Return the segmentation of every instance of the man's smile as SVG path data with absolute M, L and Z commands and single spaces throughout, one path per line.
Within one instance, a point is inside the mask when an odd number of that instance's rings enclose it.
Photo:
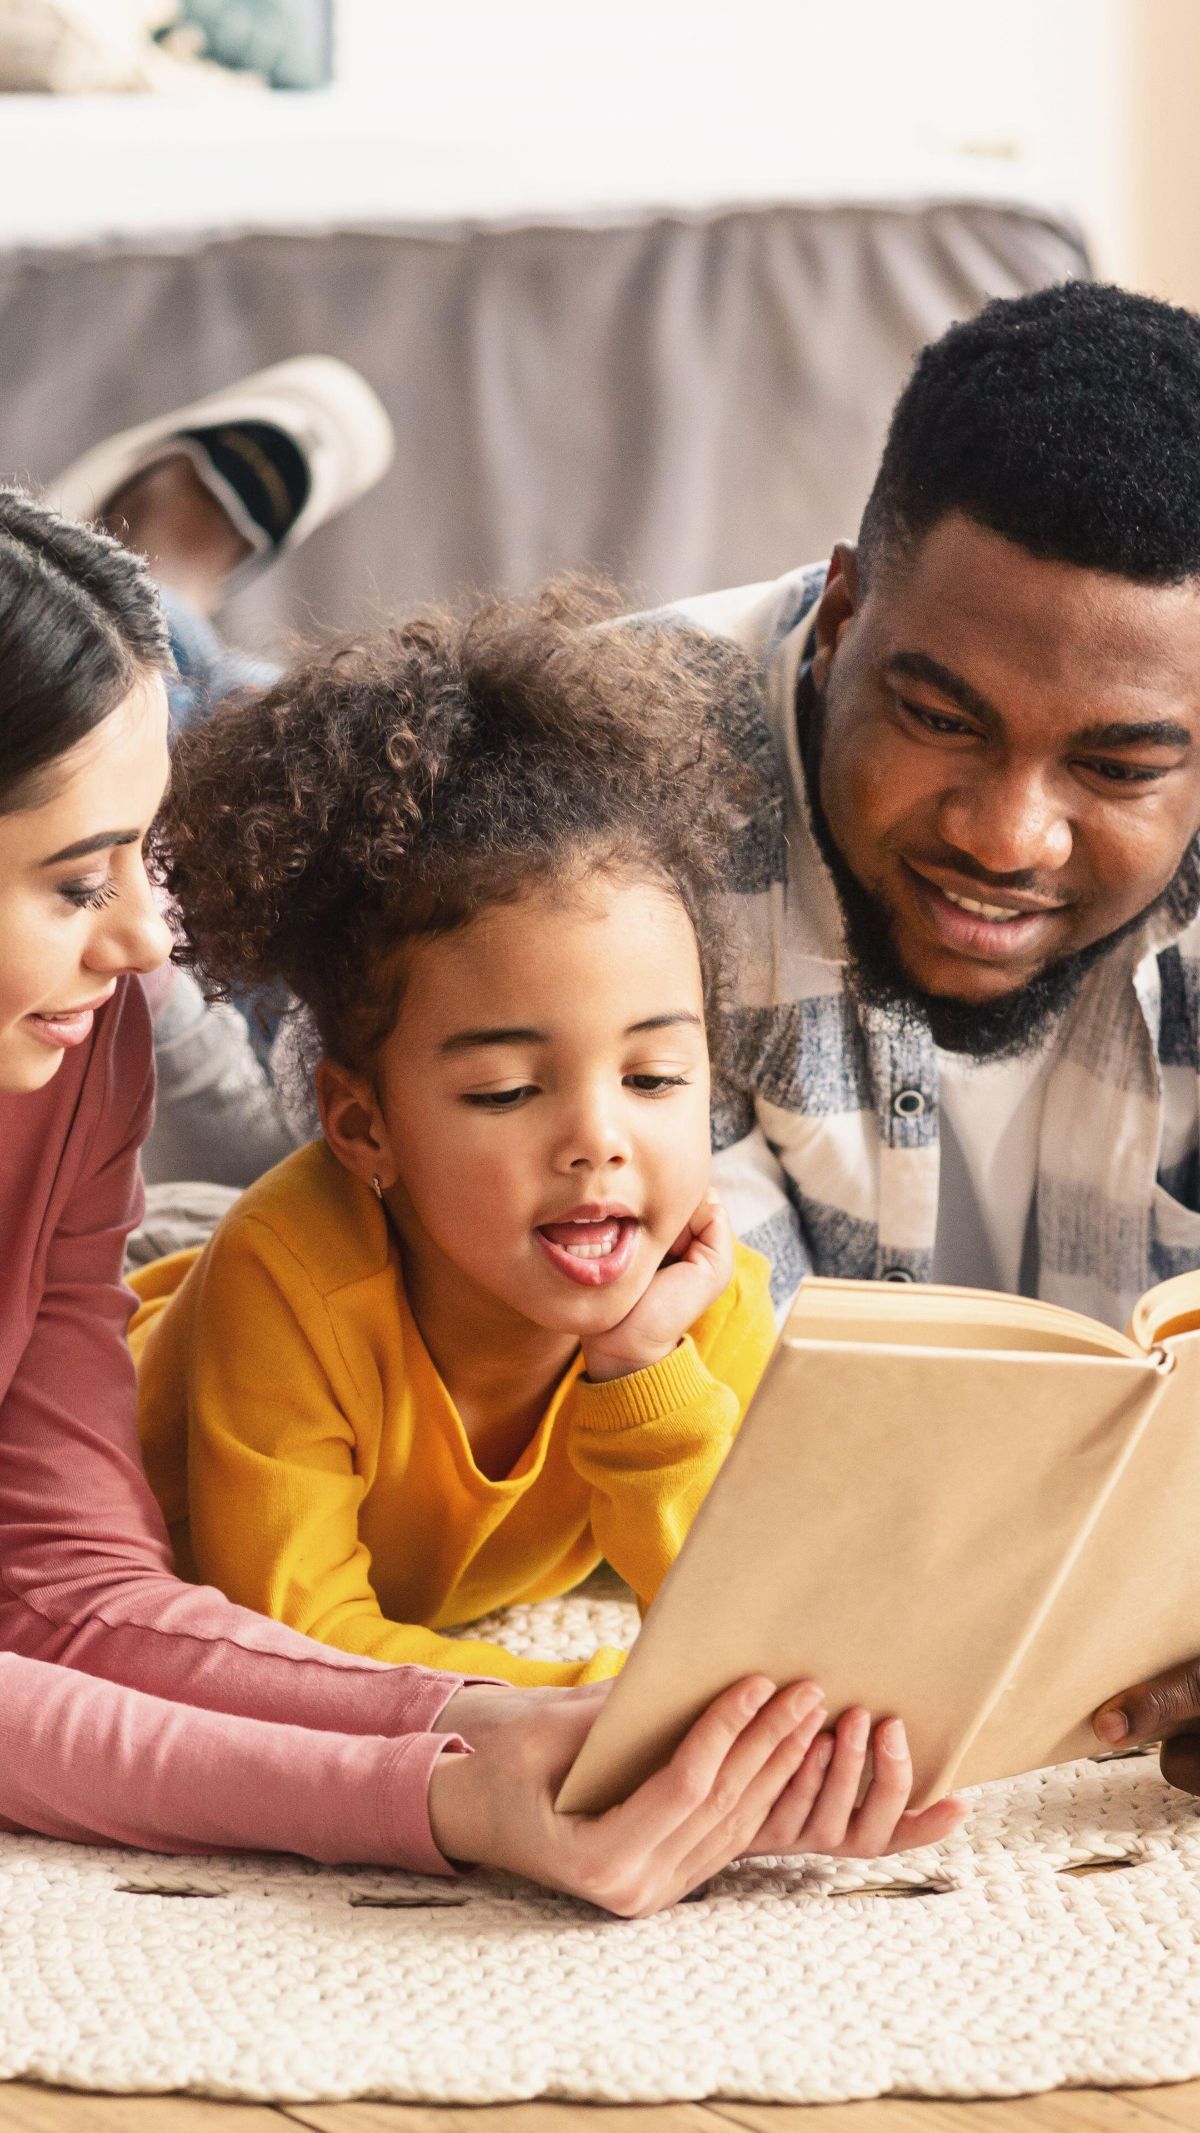
M 1071 907 L 1066 901 L 1053 902 L 997 888 L 982 896 L 978 884 L 964 885 L 958 876 L 901 859 L 901 867 L 923 928 L 940 946 L 971 961 L 1031 963 L 1051 955 L 1061 944 L 1064 916 Z

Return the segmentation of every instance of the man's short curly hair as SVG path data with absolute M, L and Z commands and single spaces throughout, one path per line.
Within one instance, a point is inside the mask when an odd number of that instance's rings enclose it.
M 1148 584 L 1176 584 L 1200 574 L 1200 318 L 1188 311 L 1112 286 L 1075 280 L 1015 299 L 998 299 L 924 349 L 894 411 L 880 469 L 862 520 L 860 551 L 865 572 L 918 540 L 946 515 L 957 511 L 1042 558 L 1103 571 Z
M 724 853 L 742 782 L 720 736 L 724 709 L 755 682 L 738 649 L 664 617 L 621 621 L 618 597 L 606 586 L 570 578 L 524 600 L 492 601 L 461 618 L 435 611 L 310 657 L 266 692 L 229 701 L 178 739 L 170 793 L 156 833 L 159 867 L 187 929 L 181 953 L 217 997 L 282 982 L 312 1014 L 325 1053 L 361 1068 L 393 1026 L 403 990 L 406 943 L 459 928 L 483 910 L 546 881 L 580 881 L 596 870 L 629 869 L 670 886 L 696 927 L 710 1018 L 721 983 L 722 945 L 717 913 Z

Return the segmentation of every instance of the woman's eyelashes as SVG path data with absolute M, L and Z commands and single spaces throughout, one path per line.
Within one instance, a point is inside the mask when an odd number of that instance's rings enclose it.
M 148 828 L 139 840 L 122 843 L 119 839 L 114 855 L 115 863 L 103 877 L 77 877 L 55 883 L 55 892 L 74 910 L 98 911 L 113 902 L 121 893 L 123 876 L 128 884 L 131 866 L 145 887 L 147 879 L 145 868 L 147 848 L 151 832 Z
M 58 894 L 75 910 L 97 911 L 112 902 L 119 893 L 118 886 L 109 876 L 100 882 L 70 881 L 58 884 Z

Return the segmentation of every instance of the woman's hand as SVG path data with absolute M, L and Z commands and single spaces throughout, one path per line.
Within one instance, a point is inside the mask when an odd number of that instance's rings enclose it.
M 751 1847 L 754 1854 L 799 1852 L 868 1859 L 941 1841 L 964 1823 L 970 1808 L 963 1799 L 950 1795 L 915 1813 L 907 1809 L 914 1776 L 904 1728 L 899 1718 L 884 1719 L 872 1731 L 870 1713 L 854 1706 L 841 1714 L 833 1733 L 819 1733 L 786 1791 L 780 1796 Z M 872 1777 L 860 1805 L 856 1805 L 869 1747 L 873 1755 Z
M 571 1689 L 464 1688 L 445 1706 L 436 1730 L 460 1733 L 474 1748 L 473 1755 L 442 1755 L 432 1774 L 429 1803 L 434 1839 L 448 1858 L 510 1870 L 628 1917 L 644 1917 L 671 1904 L 753 1847 L 778 1803 L 786 1798 L 825 1717 L 818 1690 L 810 1683 L 776 1691 L 767 1679 L 755 1675 L 726 1690 L 696 1721 L 666 1766 L 642 1784 L 625 1802 L 598 1816 L 556 1813 L 554 1799 L 612 1684 L 607 1682 Z
M 599 1816 L 559 1815 L 552 1803 L 612 1683 L 567 1690 L 469 1687 L 450 1699 L 437 1730 L 460 1732 L 476 1751 L 471 1757 L 442 1757 L 431 1781 L 430 1812 L 435 1839 L 448 1857 L 512 1870 L 628 1917 L 645 1916 L 674 1902 L 739 1856 L 795 1851 L 864 1857 L 939 1841 L 961 1825 L 968 1809 L 951 1797 L 915 1815 L 906 1811 L 913 1775 L 902 1728 L 892 1719 L 875 1729 L 875 1774 L 860 1808 L 854 1808 L 871 1732 L 868 1714 L 854 1709 L 842 1715 L 834 1736 L 820 1732 L 827 1718 L 818 1688 L 808 1682 L 775 1692 L 763 1677 L 752 1677 L 725 1691 L 697 1720 L 668 1764 L 620 1805 Z
M 654 1364 L 670 1354 L 701 1314 L 720 1296 L 734 1276 L 734 1241 L 728 1214 L 712 1192 L 707 1192 L 637 1303 L 614 1328 L 583 1339 L 582 1350 L 587 1376 L 597 1382 L 624 1376 Z

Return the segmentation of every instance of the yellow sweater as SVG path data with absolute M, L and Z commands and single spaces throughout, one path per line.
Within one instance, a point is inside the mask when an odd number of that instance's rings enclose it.
M 335 1647 L 380 1659 L 492 1674 L 520 1683 L 573 1683 L 615 1673 L 621 1655 L 606 1648 L 582 1664 L 519 1660 L 491 1643 L 446 1638 L 437 1631 L 573 1588 L 605 1556 L 647 1605 L 659 1585 L 726 1453 L 775 1340 L 765 1260 L 739 1245 L 733 1282 L 666 1360 L 621 1379 L 592 1385 L 576 1359 L 558 1384 L 532 1439 L 507 1478 L 491 1479 L 477 1468 L 465 1430 L 408 1309 L 396 1245 L 380 1204 L 316 1141 L 261 1178 L 230 1211 L 205 1248 L 157 1262 L 133 1277 L 141 1303 L 129 1332 L 140 1378 L 140 1427 L 148 1474 L 170 1528 L 179 1572 Z

